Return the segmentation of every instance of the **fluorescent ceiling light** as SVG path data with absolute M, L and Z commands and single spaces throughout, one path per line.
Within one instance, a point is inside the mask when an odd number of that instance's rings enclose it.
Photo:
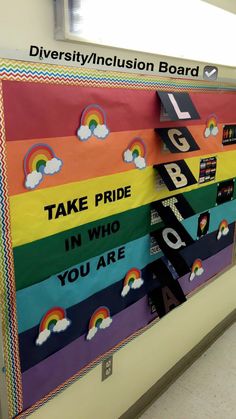
M 235 38 L 236 15 L 199 0 L 145 0 L 121 0 L 117 1 L 107 0 L 65 0 L 69 11 L 70 25 L 69 33 L 65 37 L 72 40 L 79 40 L 104 45 L 151 53 L 225 65 L 236 66 L 236 56 L 233 43 Z

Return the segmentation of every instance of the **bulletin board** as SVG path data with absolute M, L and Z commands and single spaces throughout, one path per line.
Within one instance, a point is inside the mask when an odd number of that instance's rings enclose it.
M 187 300 L 197 290 L 233 264 L 235 222 L 236 218 L 236 86 L 211 82 L 169 79 L 114 72 L 107 72 L 0 59 L 0 171 L 1 297 L 3 337 L 9 412 L 10 417 L 24 417 L 83 375 L 108 355 L 119 349 Z

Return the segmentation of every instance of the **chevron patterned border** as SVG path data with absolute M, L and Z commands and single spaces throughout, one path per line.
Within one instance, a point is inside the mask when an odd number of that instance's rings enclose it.
M 23 403 L 22 396 L 21 374 L 18 347 L 18 337 L 17 326 L 15 288 L 14 268 L 12 247 L 10 227 L 10 220 L 6 166 L 5 132 L 4 125 L 4 115 L 2 91 L 2 83 L 0 80 L 0 170 L 0 236 L 1 240 L 0 247 L 0 291 L 2 319 L 4 353 L 4 357 L 8 398 L 9 415 L 12 417 L 22 410 Z
M 68 67 L 51 64 L 45 64 L 12 60 L 6 60 L 0 59 L 0 78 L 6 80 L 23 81 L 45 83 L 55 83 L 62 84 L 79 85 L 91 87 L 124 88 L 154 90 L 158 88 L 165 90 L 174 89 L 179 92 L 186 89 L 191 90 L 206 91 L 224 89 L 225 91 L 236 90 L 236 83 L 234 84 L 200 81 L 179 79 L 165 78 L 155 76 L 143 75 L 114 71 L 109 71 L 72 67 Z

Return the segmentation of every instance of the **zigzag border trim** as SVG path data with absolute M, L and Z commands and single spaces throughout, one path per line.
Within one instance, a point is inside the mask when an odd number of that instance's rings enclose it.
M 22 389 L 20 363 L 18 348 L 18 334 L 17 327 L 15 279 L 14 274 L 14 268 L 10 224 L 9 199 L 7 177 L 5 140 L 4 113 L 2 91 L 2 83 L 0 79 L 0 169 L 0 235 L 1 239 L 0 254 L 0 285 L 1 299 L 2 325 L 3 335 L 4 357 L 5 364 L 9 414 L 12 417 L 22 410 L 23 406 Z
M 0 78 L 4 80 L 8 80 L 45 83 L 51 83 L 77 85 L 91 87 L 122 88 L 139 89 L 154 90 L 158 88 L 165 90 L 173 89 L 176 91 L 182 91 L 187 89 L 189 91 L 199 91 L 220 90 L 229 91 L 236 90 L 236 84 L 190 80 L 166 78 L 162 77 L 136 74 L 114 71 L 107 71 L 82 68 L 60 66 L 52 64 L 45 64 L 21 61 L 0 59 Z

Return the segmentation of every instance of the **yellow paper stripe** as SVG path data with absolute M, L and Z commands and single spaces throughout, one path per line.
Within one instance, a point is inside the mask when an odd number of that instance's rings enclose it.
M 30 192 L 10 197 L 10 202 L 12 233 L 13 247 L 17 246 L 55 234 L 59 232 L 128 210 L 175 194 L 206 186 L 212 183 L 236 176 L 236 151 L 231 151 L 217 154 L 217 162 L 216 177 L 215 181 L 205 183 L 201 185 L 197 184 L 171 192 L 165 187 L 157 190 L 156 183 L 157 176 L 156 172 L 152 167 L 148 167 L 144 170 L 134 170 L 109 176 L 88 180 Z M 83 210 L 66 216 L 59 216 L 56 220 L 54 217 L 56 210 L 52 208 L 53 219 L 49 220 L 49 210 L 45 210 L 44 207 L 56 204 L 64 203 L 66 208 L 67 201 L 83 197 L 87 197 L 83 202 L 84 208 L 87 200 L 88 209 Z M 101 200 L 96 207 L 95 202 L 95 195 L 109 190 L 113 191 L 125 187 L 131 191 L 131 196 L 126 198 L 105 203 Z M 200 157 L 193 157 L 185 160 L 196 179 L 198 180 L 199 176 Z M 203 157 L 212 157 L 212 154 Z

